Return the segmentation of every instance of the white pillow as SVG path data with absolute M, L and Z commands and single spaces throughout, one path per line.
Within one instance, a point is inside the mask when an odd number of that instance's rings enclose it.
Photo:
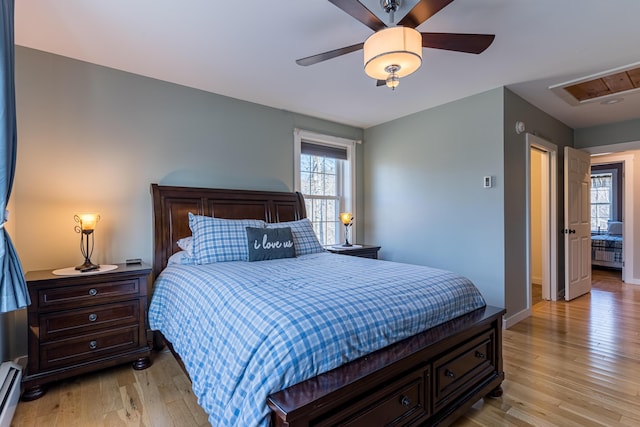
M 190 265 L 194 264 L 194 262 L 193 258 L 189 256 L 186 252 L 187 251 L 178 251 L 169 257 L 167 264 L 168 265 Z
M 177 241 L 177 244 L 179 248 L 186 252 L 186 256 L 193 257 L 193 238 L 192 236 L 188 236 Z
M 610 221 L 608 225 L 608 234 L 611 235 L 622 235 L 622 227 L 623 223 L 618 221 Z

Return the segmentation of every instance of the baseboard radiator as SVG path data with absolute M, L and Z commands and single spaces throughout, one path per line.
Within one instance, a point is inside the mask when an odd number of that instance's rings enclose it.
M 22 372 L 20 366 L 12 362 L 5 362 L 0 365 L 0 427 L 10 427 L 11 423 L 20 395 L 20 387 Z

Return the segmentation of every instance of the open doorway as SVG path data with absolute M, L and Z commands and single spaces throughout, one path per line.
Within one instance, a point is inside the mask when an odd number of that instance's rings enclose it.
M 618 266 L 622 268 L 621 277 L 623 282 L 638 284 L 638 281 L 634 279 L 634 244 L 633 240 L 634 234 L 634 220 L 635 216 L 633 210 L 634 180 L 634 154 L 631 152 L 622 152 L 597 155 L 592 155 L 591 164 L 594 171 L 603 170 L 596 167 L 600 166 L 621 164 L 618 174 L 622 174 L 622 179 L 620 203 L 616 207 L 612 207 L 612 211 L 618 210 L 612 215 L 621 222 L 620 232 L 622 240 L 622 263 L 617 262 Z M 609 234 L 610 230 L 607 228 L 602 230 L 602 234 Z M 613 166 L 605 166 L 605 170 L 612 170 Z M 609 260 L 615 262 L 620 260 L 616 258 Z
M 541 300 L 558 300 L 557 281 L 557 146 L 535 135 L 527 134 L 527 188 L 528 216 L 527 220 L 528 228 L 528 265 L 527 278 L 528 310 Z

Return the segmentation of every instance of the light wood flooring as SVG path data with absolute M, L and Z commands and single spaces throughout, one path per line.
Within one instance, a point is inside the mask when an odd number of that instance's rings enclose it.
M 112 426 L 181 427 L 209 426 L 207 415 L 199 405 L 191 389 L 191 383 L 167 349 L 154 354 L 152 367 L 139 371 L 133 370 L 129 364 L 78 377 L 52 385 L 42 398 L 29 402 L 19 402 L 11 426 L 20 427 L 108 427 Z
M 464 416 L 455 423 L 454 427 L 503 426 L 640 426 L 640 286 L 621 283 L 619 271 L 594 270 L 593 292 L 570 302 L 542 302 L 535 306 L 531 317 L 515 325 L 503 334 L 505 380 L 503 384 L 504 394 L 500 399 L 482 399 Z M 165 351 L 156 355 L 153 366 L 143 371 L 133 371 L 128 365 L 62 382 L 52 387 L 44 397 L 32 402 L 20 402 L 12 426 L 177 426 L 184 427 L 208 425 L 206 415 L 197 404 L 188 380 L 170 354 Z

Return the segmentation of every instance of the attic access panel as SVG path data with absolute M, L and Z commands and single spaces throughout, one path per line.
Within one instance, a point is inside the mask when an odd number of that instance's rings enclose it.
M 581 104 L 607 100 L 617 96 L 632 94 L 636 92 L 640 92 L 640 63 L 635 63 L 630 65 L 596 74 L 549 87 L 550 91 L 551 90 L 571 105 L 577 106 Z

